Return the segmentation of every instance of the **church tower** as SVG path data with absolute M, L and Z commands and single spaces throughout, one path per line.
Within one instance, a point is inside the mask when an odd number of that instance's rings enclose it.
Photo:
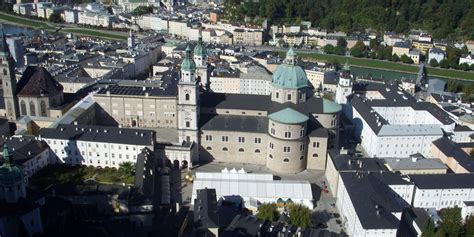
M 200 31 L 200 34 L 197 45 L 194 49 L 194 60 L 196 64 L 197 72 L 197 77 L 199 78 L 200 86 L 204 89 L 208 89 L 209 85 L 209 77 L 208 79 L 209 73 L 208 56 L 206 47 L 204 46 L 202 38 L 202 34 Z
M 131 51 L 134 49 L 135 45 L 135 40 L 132 30 L 130 30 L 129 35 L 127 42 L 128 50 Z
M 352 93 L 352 89 L 353 77 L 352 77 L 349 64 L 346 62 L 347 63 L 343 66 L 342 71 L 340 74 L 337 87 L 336 92 L 335 102 L 339 104 L 346 104 L 347 102 L 347 95 L 348 97 Z
M 0 167 L 0 201 L 5 201 L 8 203 L 16 203 L 21 198 L 26 198 L 26 192 L 25 181 L 23 176 L 24 174 L 22 168 L 14 164 L 13 163 L 12 156 L 8 149 L 7 145 L 4 145 L 3 152 L 4 163 Z
M 4 102 L 5 101 L 6 116 L 9 121 L 15 121 L 19 115 L 19 111 L 18 100 L 16 93 L 17 83 L 14 71 L 14 66 L 15 64 L 8 47 L 3 31 L 0 40 L 0 78 L 2 82 Z
M 177 106 L 178 116 L 178 129 L 180 142 L 195 142 L 199 144 L 198 133 L 198 121 L 200 112 L 199 109 L 199 87 L 196 78 L 196 62 L 192 59 L 191 50 L 188 45 L 186 49 L 186 54 L 181 65 L 181 77 L 178 86 L 178 102 Z

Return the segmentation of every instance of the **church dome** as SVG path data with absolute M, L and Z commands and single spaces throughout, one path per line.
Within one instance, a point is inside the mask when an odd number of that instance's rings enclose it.
M 8 150 L 8 148 L 5 144 L 3 153 L 4 163 L 0 168 L 0 185 L 5 186 L 11 185 L 22 181 L 23 177 L 23 173 L 21 169 L 17 166 L 12 164 L 11 157 L 11 156 Z
M 182 70 L 194 70 L 196 69 L 196 65 L 194 61 L 191 57 L 191 50 L 188 45 L 188 47 L 186 49 L 186 55 L 182 62 L 181 67 Z
M 194 55 L 201 56 L 207 55 L 207 50 L 205 46 L 204 46 L 202 41 L 202 37 L 199 37 L 198 43 L 197 44 L 194 49 Z
M 286 89 L 297 89 L 309 86 L 308 85 L 308 80 L 306 74 L 303 69 L 299 66 L 295 65 L 296 56 L 297 56 L 293 48 L 290 48 L 287 53 L 286 58 L 283 64 L 279 65 L 276 70 L 272 77 L 272 85 L 278 87 Z

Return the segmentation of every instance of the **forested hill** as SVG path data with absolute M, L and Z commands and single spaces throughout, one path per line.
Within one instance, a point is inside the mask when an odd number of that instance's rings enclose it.
M 226 15 L 233 20 L 240 20 L 247 16 L 254 20 L 269 19 L 274 23 L 293 23 L 304 20 L 310 21 L 316 26 L 329 30 L 334 30 L 347 32 L 369 28 L 381 31 L 395 31 L 401 33 L 414 29 L 421 29 L 429 31 L 436 38 L 452 38 L 474 39 L 474 0 L 225 0 Z

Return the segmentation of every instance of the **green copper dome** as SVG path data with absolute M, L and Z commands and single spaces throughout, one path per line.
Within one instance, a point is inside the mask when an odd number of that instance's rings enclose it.
M 194 55 L 201 56 L 207 55 L 207 50 L 203 44 L 202 37 L 199 37 L 198 43 L 197 44 L 194 49 Z
M 196 69 L 196 65 L 194 61 L 191 57 L 191 50 L 188 45 L 186 49 L 186 55 L 182 62 L 181 67 L 182 70 L 194 70 Z
M 286 108 L 284 109 L 276 112 L 269 115 L 268 117 L 273 121 L 285 124 L 300 124 L 306 122 L 309 118 L 309 117 L 291 108 Z
M 308 80 L 306 75 L 303 69 L 299 66 L 295 65 L 296 54 L 292 48 L 290 48 L 287 53 L 286 59 L 283 64 L 279 65 L 276 70 L 272 77 L 272 85 L 278 87 L 286 89 L 297 89 L 309 86 L 308 85 Z
M 0 185 L 11 185 L 15 183 L 22 182 L 23 176 L 23 174 L 22 169 L 12 163 L 11 158 L 7 145 L 5 144 L 3 152 L 4 163 L 0 168 Z

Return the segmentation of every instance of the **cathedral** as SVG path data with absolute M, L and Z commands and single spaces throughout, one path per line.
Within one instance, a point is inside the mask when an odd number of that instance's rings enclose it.
M 21 78 L 17 83 L 14 70 L 14 62 L 7 45 L 5 35 L 2 35 L 0 41 L 0 74 L 3 90 L 3 95 L 5 104 L 6 118 L 11 121 L 16 121 L 19 117 L 27 115 L 33 117 L 50 117 L 50 108 L 61 105 L 64 103 L 63 88 L 59 82 L 57 82 L 45 68 L 36 66 L 28 66 L 23 73 Z

